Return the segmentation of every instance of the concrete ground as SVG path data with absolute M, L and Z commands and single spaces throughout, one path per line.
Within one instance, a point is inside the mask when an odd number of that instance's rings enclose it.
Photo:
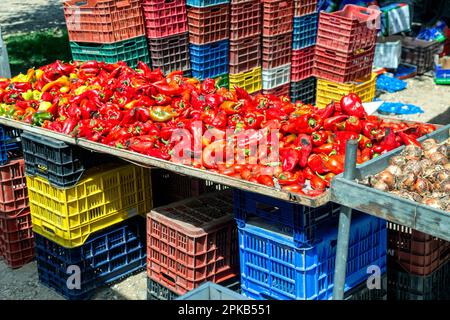
M 64 25 L 64 17 L 60 0 L 9 0 L 0 7 L 0 24 L 4 33 L 9 34 L 19 32 L 26 32 Z M 400 117 L 404 119 L 445 124 L 450 123 L 450 86 L 435 86 L 432 77 L 428 75 L 407 80 L 408 88 L 400 92 L 389 94 L 380 94 L 380 98 L 386 101 L 409 103 L 420 106 L 425 110 L 425 114 Z M 0 300 L 10 299 L 19 300 L 52 300 L 63 299 L 60 295 L 40 284 L 37 277 L 36 262 L 31 263 L 17 270 L 11 270 L 0 260 Z M 146 299 L 146 272 L 141 272 L 120 282 L 99 290 L 93 299 L 119 300 L 123 299 L 142 300 Z

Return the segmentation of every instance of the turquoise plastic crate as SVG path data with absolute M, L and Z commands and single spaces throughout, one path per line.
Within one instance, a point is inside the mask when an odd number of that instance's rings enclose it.
M 146 37 L 142 36 L 131 39 L 114 43 L 107 44 L 87 43 L 70 42 L 73 59 L 80 61 L 88 61 L 93 60 L 102 61 L 108 63 L 115 63 L 119 61 L 124 61 L 129 66 L 133 68 L 137 66 L 138 61 L 142 61 L 150 65 L 150 59 Z
M 259 218 L 253 218 L 248 220 L 244 228 L 239 226 L 239 243 L 242 293 L 247 297 L 258 300 L 274 299 L 279 300 L 328 300 L 332 298 L 337 239 L 338 222 L 335 218 L 315 233 L 317 240 L 313 246 L 301 248 L 296 247 L 292 236 L 285 233 L 278 227 L 264 222 Z M 370 265 L 379 266 L 381 275 L 386 272 L 386 260 L 387 234 L 386 221 L 372 216 L 359 213 L 354 215 L 351 225 L 347 266 L 347 274 L 345 284 L 345 292 L 355 288 L 369 277 L 367 269 Z

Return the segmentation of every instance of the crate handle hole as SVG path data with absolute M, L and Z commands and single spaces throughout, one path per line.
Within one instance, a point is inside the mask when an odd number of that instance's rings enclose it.
M 267 212 L 274 213 L 280 210 L 280 208 L 270 205 L 263 203 L 258 202 L 256 205 L 256 209 L 259 210 L 261 210 Z
M 87 1 L 78 1 L 74 3 L 76 4 L 74 5 L 79 6 L 83 6 L 87 4 Z
M 163 272 L 161 272 L 161 276 L 167 281 L 172 284 L 175 285 L 176 283 L 175 279 L 172 277 L 171 277 Z
M 271 300 L 274 298 L 267 293 L 265 292 L 260 292 L 260 294 L 259 294 L 263 299 L 267 300 Z

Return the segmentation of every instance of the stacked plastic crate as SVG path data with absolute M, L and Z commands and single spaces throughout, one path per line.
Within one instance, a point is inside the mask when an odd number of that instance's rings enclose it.
M 342 10 L 331 13 L 324 12 L 320 13 L 314 61 L 313 75 L 317 77 L 317 88 L 316 105 L 322 108 L 333 100 L 339 100 L 344 95 L 350 92 L 358 94 L 364 102 L 372 101 L 375 94 L 376 79 L 371 72 L 374 58 L 377 29 L 377 21 L 380 15 L 379 10 L 352 5 L 346 5 Z
M 234 190 L 234 211 L 239 231 L 239 245 L 242 294 L 256 300 L 274 299 L 281 300 L 327 300 L 332 297 L 338 223 L 336 218 L 339 207 L 332 202 L 316 209 L 248 192 Z M 378 269 L 380 277 L 386 273 L 386 222 L 375 217 L 359 213 L 352 218 L 345 290 L 348 299 L 376 298 L 376 294 L 368 292 L 366 283 L 372 268 Z M 356 291 L 361 289 L 365 292 Z M 377 296 L 383 297 L 382 293 Z
M 26 132 L 21 135 L 25 164 L 25 168 L 35 240 L 35 249 L 39 279 L 43 284 L 55 290 L 68 299 L 85 299 L 90 297 L 98 287 L 126 276 L 146 266 L 146 252 L 145 219 L 141 216 L 149 211 L 152 205 L 150 171 L 140 167 L 118 163 L 112 163 L 109 157 L 68 145 L 61 141 Z
M 233 218 L 232 195 L 230 190 L 211 193 L 173 203 L 153 209 L 147 216 L 147 256 L 148 300 L 172 300 L 196 288 L 206 282 L 211 282 L 230 285 L 236 283 L 239 273 L 238 242 L 237 229 Z
M 151 60 L 153 68 L 160 68 L 166 74 L 175 70 L 180 70 L 184 72 L 185 76 L 191 76 L 191 70 L 189 50 L 189 38 L 187 24 L 187 17 L 186 4 L 185 0 L 143 0 L 142 5 Z
M 0 260 L 4 260 L 7 265 L 12 268 L 19 268 L 34 259 L 34 242 L 31 221 L 28 194 L 25 177 L 24 162 L 20 152 L 19 132 L 17 130 L 0 126 Z
M 251 94 L 261 91 L 262 87 L 261 54 L 261 49 L 262 13 L 260 0 L 231 0 L 230 25 L 230 71 L 230 89 L 233 90 L 235 86 L 242 88 Z
M 450 299 L 450 242 L 440 239 L 406 227 L 388 222 L 388 247 L 389 251 L 388 262 L 388 299 L 393 300 L 445 300 Z
M 129 67 L 135 67 L 139 60 L 150 64 L 147 42 L 145 35 L 144 22 L 141 7 L 141 0 L 95 0 L 85 1 L 72 0 L 64 2 L 64 11 L 73 59 L 81 61 L 95 60 L 110 63 L 115 63 L 119 61 L 125 61 Z
M 292 38 L 294 5 L 292 0 L 262 0 L 263 13 L 262 50 L 262 88 L 264 94 L 284 95 L 289 97 L 291 64 Z
M 316 80 L 312 75 L 313 63 L 318 21 L 317 4 L 318 0 L 294 0 L 294 12 L 293 39 L 291 63 L 291 74 L 290 95 L 292 102 L 300 101 L 304 103 L 312 104 L 315 102 L 316 86 Z
M 214 78 L 219 85 L 228 88 L 229 82 L 229 22 L 230 0 L 186 0 L 187 7 L 189 38 L 190 43 L 189 48 L 191 60 L 192 76 L 201 80 L 208 78 Z

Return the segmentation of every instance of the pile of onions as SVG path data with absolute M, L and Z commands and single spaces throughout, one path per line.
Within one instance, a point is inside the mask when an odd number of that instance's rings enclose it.
M 371 186 L 377 189 L 395 194 L 402 197 L 442 210 L 450 211 L 450 138 L 440 144 L 434 139 L 427 139 L 422 144 L 422 148 L 414 145 L 409 145 L 398 155 L 391 158 L 389 165 L 385 170 L 373 176 L 370 176 L 366 182 Z

